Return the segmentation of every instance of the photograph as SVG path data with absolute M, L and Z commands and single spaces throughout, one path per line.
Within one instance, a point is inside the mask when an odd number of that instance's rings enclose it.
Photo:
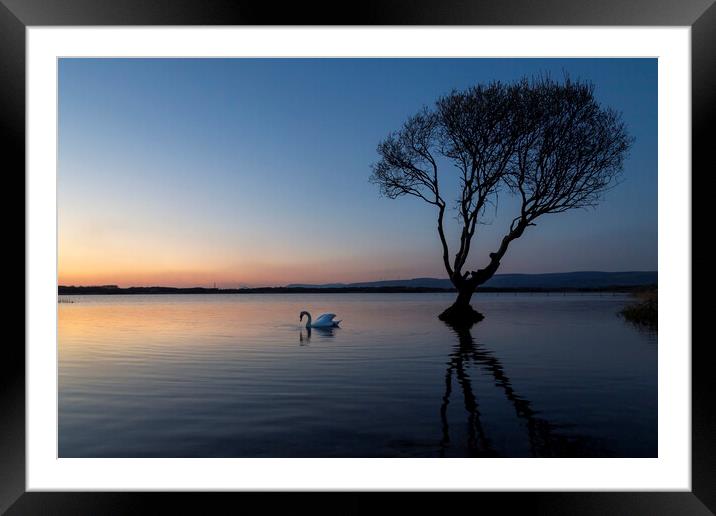
M 659 458 L 658 291 L 659 60 L 654 57 L 515 58 L 417 57 L 57 57 L 57 458 Z

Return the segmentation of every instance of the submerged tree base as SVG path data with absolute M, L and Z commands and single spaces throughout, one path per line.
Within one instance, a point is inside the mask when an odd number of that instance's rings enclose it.
M 438 316 L 439 319 L 453 326 L 472 326 L 472 324 L 482 321 L 484 319 L 484 315 L 473 309 L 471 305 L 467 304 L 453 304 Z

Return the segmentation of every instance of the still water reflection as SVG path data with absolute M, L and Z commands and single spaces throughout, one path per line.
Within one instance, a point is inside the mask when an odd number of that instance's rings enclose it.
M 640 331 L 615 315 L 629 298 L 609 295 L 481 294 L 474 301 L 487 318 L 471 328 L 450 328 L 434 316 L 451 301 L 451 294 L 291 294 L 277 295 L 77 296 L 74 303 L 59 304 L 59 456 L 64 457 L 343 457 L 590 456 L 657 456 L 657 335 Z M 308 330 L 297 325 L 298 313 L 305 308 L 313 313 L 334 312 L 342 319 L 341 328 Z

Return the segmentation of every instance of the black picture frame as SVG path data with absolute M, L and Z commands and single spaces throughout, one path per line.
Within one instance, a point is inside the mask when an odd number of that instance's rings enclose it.
M 713 0 L 603 0 L 598 2 L 586 0 L 507 0 L 477 3 L 463 0 L 364 1 L 357 4 L 286 3 L 279 6 L 268 2 L 219 0 L 0 0 L 0 124 L 3 146 L 5 179 L 23 180 L 25 168 L 25 31 L 28 26 L 139 25 L 542 25 L 691 26 L 692 32 L 692 171 L 690 181 L 697 174 L 704 175 L 713 169 L 713 131 L 716 94 L 716 7 Z M 155 512 L 206 513 L 227 502 L 237 510 L 253 501 L 262 504 L 262 511 L 307 509 L 313 512 L 366 512 L 385 503 L 385 495 L 377 493 L 320 494 L 320 501 L 315 494 L 237 493 L 91 493 L 25 492 L 25 352 L 23 340 L 8 337 L 5 342 L 0 379 L 0 511 L 9 514 L 103 514 Z M 401 497 L 401 513 L 414 509 L 448 511 L 459 506 L 510 512 L 516 510 L 550 514 L 716 514 L 716 412 L 710 396 L 714 386 L 712 345 L 706 339 L 692 339 L 692 492 L 486 493 L 415 494 Z M 6 222 L 17 219 L 17 207 L 6 201 Z M 24 181 L 6 193 L 24 191 Z M 702 220 L 693 213 L 694 223 Z

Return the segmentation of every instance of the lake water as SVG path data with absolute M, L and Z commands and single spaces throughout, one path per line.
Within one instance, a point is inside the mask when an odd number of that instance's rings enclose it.
M 338 457 L 601 456 L 640 457 L 657 455 L 657 337 L 621 319 L 616 312 L 632 299 L 622 295 L 477 294 L 472 304 L 487 317 L 469 330 L 454 331 L 435 316 L 451 302 L 455 294 L 288 294 L 276 295 L 74 296 L 74 303 L 59 303 L 59 457 Z M 304 308 L 315 316 L 332 311 L 343 321 L 340 328 L 330 332 L 299 328 L 298 315 Z

